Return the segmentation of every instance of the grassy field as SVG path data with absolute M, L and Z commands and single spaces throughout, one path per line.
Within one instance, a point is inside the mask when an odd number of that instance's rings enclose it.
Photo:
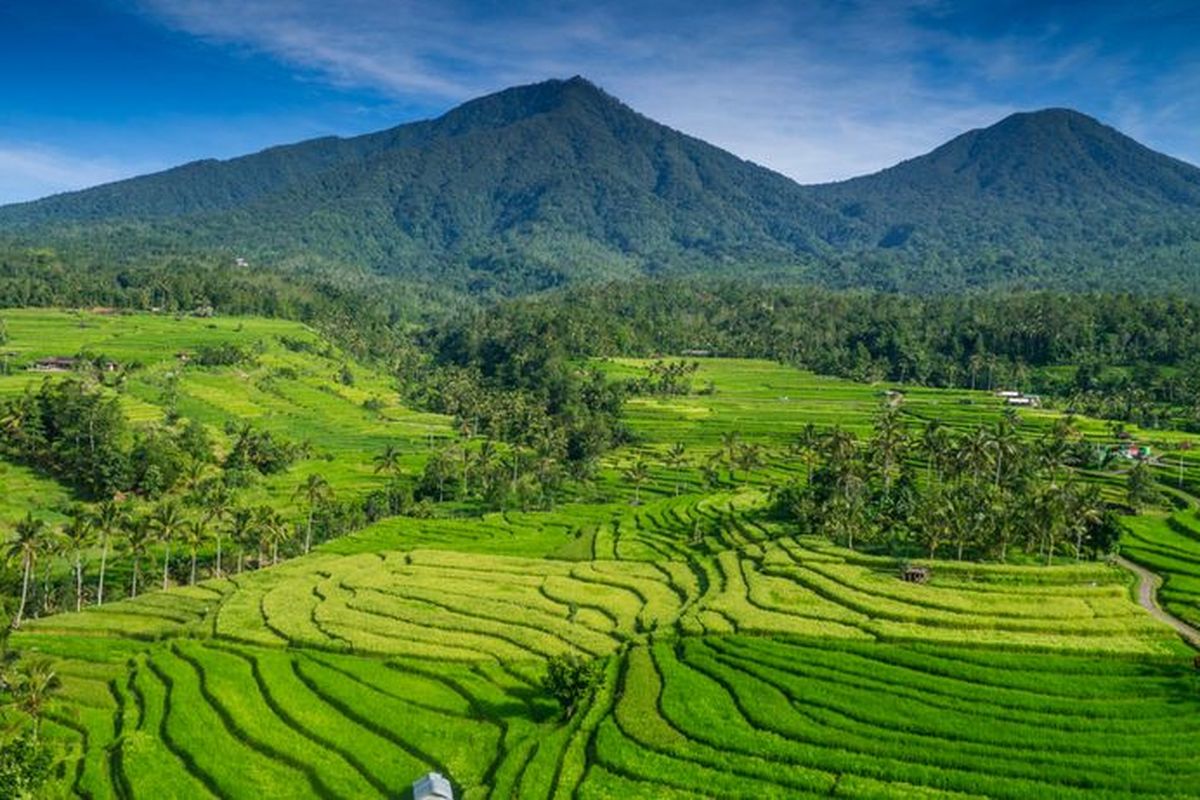
M 713 394 L 630 401 L 627 415 L 638 440 L 607 459 L 594 488 L 552 510 L 386 519 L 280 565 L 34 621 L 13 637 L 15 647 L 53 658 L 65 682 L 45 729 L 62 751 L 50 797 L 406 797 L 411 780 L 430 769 L 442 771 L 465 798 L 766 797 L 1192 797 L 1200 769 L 1200 687 L 1188 647 L 1135 603 L 1128 573 L 1102 562 L 1042 566 L 936 561 L 924 586 L 899 580 L 896 559 L 856 552 L 787 530 L 764 514 L 767 481 L 803 472 L 783 448 L 807 422 L 867 430 L 884 388 L 822 378 L 766 362 L 703 361 L 695 385 L 712 380 Z M 257 349 L 252 369 L 185 369 L 179 408 L 219 432 L 226 420 L 244 415 L 322 453 L 253 489 L 287 509 L 292 486 L 319 467 L 341 493 L 377 486 L 370 457 L 387 443 L 401 443 L 410 469 L 423 462 L 428 436 L 450 436 L 445 420 L 401 408 L 386 378 L 356 364 L 353 388 L 332 380 L 344 361 L 336 352 L 290 350 L 281 340 L 315 334 L 276 322 L 5 312 L 13 347 L 39 356 L 77 353 L 82 334 L 113 358 L 142 362 L 123 395 L 131 413 L 160 414 L 160 373 L 177 368 L 174 353 L 219 335 Z M 1161 599 L 1180 616 L 1200 616 L 1200 520 L 1191 506 L 1131 517 L 1123 552 L 1167 576 Z M 606 679 L 587 705 L 566 722 L 540 685 L 546 659 L 567 652 L 599 660 Z M 958 427 L 996 418 L 1003 406 L 987 393 L 908 390 L 902 410 L 912 424 L 933 417 Z M 764 466 L 705 488 L 697 466 L 729 430 L 769 448 Z M 66 503 L 66 490 L 19 467 L 0 464 L 8 492 L 1 519 Z M 1182 436 L 1151 434 L 1167 456 L 1156 477 L 1185 507 L 1200 465 L 1186 450 L 1181 482 L 1174 454 Z M 638 457 L 654 464 L 637 505 L 620 469 Z M 1024 436 L 1048 427 L 1057 411 L 1022 412 Z M 674 441 L 688 446 L 689 464 L 669 469 L 659 458 Z M 1079 427 L 1099 444 L 1111 440 L 1108 425 L 1084 419 Z M 612 374 L 634 374 L 640 362 L 606 362 Z M 19 391 L 28 374 L 4 377 L 3 391 Z M 382 397 L 383 411 L 366 412 L 362 400 Z M 1116 486 L 1120 475 L 1089 478 Z

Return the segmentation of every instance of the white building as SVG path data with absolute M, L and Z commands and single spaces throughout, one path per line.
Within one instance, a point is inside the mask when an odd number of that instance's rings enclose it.
M 413 800 L 453 800 L 453 792 L 450 782 L 438 772 L 431 772 L 413 782 Z

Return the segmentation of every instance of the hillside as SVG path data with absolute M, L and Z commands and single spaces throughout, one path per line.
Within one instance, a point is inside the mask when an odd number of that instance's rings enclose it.
M 1200 239 L 1200 170 L 1152 151 L 1081 113 L 1059 110 L 1014 115 L 989 128 L 964 134 L 932 152 L 879 173 L 831 185 L 803 186 L 640 115 L 586 80 L 576 78 L 514 88 L 469 102 L 438 118 L 350 139 L 324 138 L 226 161 L 203 161 L 144 177 L 0 209 L 0 234 L 24 247 L 51 244 L 105 262 L 205 251 L 275 265 L 313 262 L 437 283 L 470 292 L 524 293 L 572 281 L 663 273 L 763 275 L 831 284 L 928 291 L 1016 283 L 1072 288 L 1195 288 Z

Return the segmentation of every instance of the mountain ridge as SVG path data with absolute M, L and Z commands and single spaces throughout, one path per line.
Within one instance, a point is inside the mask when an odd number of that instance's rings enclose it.
M 643 275 L 727 272 L 730 266 L 783 279 L 918 290 L 932 278 L 943 289 L 1025 282 L 1074 288 L 1126 287 L 1164 278 L 1182 263 L 1193 276 L 1200 246 L 1200 169 L 1151 150 L 1081 112 L 1059 108 L 1013 114 L 988 127 L 965 132 L 929 152 L 872 174 L 833 183 L 805 185 L 645 117 L 581 76 L 511 88 L 466 102 L 438 117 L 349 138 L 321 137 L 224 160 L 201 160 L 149 175 L 0 208 L 0 235 L 23 242 L 91 243 L 111 256 L 159 249 L 247 253 L 263 264 L 313 260 L 409 278 L 455 283 L 465 289 L 521 293 L 571 281 Z

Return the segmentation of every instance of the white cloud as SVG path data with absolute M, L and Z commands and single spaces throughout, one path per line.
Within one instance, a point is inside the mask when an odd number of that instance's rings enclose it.
M 594 4 L 508 6 L 484 14 L 456 3 L 296 0 L 143 0 L 143 8 L 168 24 L 206 39 L 261 51 L 336 85 L 364 87 L 398 98 L 418 97 L 445 106 L 512 84 L 582 73 L 647 115 L 805 182 L 827 181 L 875 170 L 930 149 L 963 129 L 992 123 L 1011 107 L 979 100 L 945 85 L 939 98 L 923 85 L 911 63 L 924 47 L 945 46 L 911 20 L 914 13 L 937 4 L 926 1 L 760 5 L 744 13 Z
M 98 159 L 83 157 L 35 144 L 6 142 L 0 141 L 0 204 L 26 201 L 56 193 L 84 188 L 122 178 L 146 169 L 147 165 L 118 163 L 110 159 Z

